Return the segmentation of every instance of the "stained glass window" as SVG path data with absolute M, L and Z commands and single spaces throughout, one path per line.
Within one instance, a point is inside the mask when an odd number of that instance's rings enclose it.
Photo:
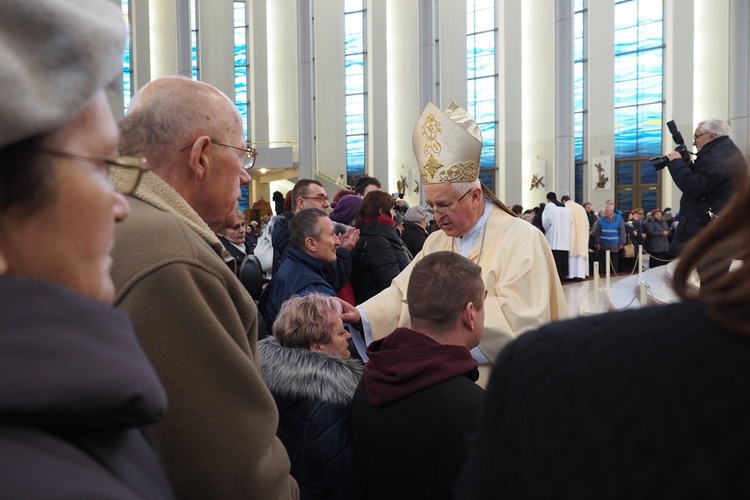
M 366 109 L 367 101 L 366 85 L 365 42 L 365 15 L 364 0 L 345 0 L 344 26 L 345 32 L 345 115 L 346 137 L 346 156 L 348 183 L 352 184 L 352 178 L 365 174 L 366 128 Z
M 574 69 L 573 104 L 574 120 L 573 124 L 575 168 L 574 179 L 574 198 L 576 202 L 583 203 L 583 157 L 585 134 L 587 123 L 586 89 L 587 73 L 587 58 L 585 40 L 587 17 L 587 9 L 585 0 L 574 0 L 574 19 L 573 23 L 574 31 Z
M 189 0 L 190 14 L 190 34 L 191 56 L 191 70 L 193 79 L 200 80 L 199 61 L 198 33 L 199 31 L 197 13 L 197 0 Z
M 130 17 L 130 0 L 122 0 L 121 3 L 122 10 L 127 30 L 127 41 L 125 47 L 123 59 L 123 91 L 124 111 L 126 112 L 130 102 L 133 92 L 133 72 L 131 60 L 132 50 L 132 43 L 131 39 L 132 25 Z
M 247 20 L 247 4 L 246 0 L 236 0 L 233 2 L 234 10 L 234 67 L 235 89 L 235 102 L 242 118 L 244 132 L 246 140 L 249 140 L 249 100 L 248 85 L 249 81 L 248 48 L 248 36 L 249 28 Z
M 660 154 L 662 133 L 662 94 L 663 72 L 663 0 L 618 0 L 615 5 L 615 122 L 614 126 L 615 148 L 616 159 L 647 157 Z
M 467 111 L 475 120 L 480 128 L 484 144 L 480 161 L 480 177 L 490 190 L 495 191 L 496 141 L 497 119 L 496 115 L 497 75 L 495 60 L 496 43 L 495 0 L 467 0 Z

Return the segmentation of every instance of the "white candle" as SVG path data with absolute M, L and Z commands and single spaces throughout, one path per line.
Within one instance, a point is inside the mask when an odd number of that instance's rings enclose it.
M 599 265 L 598 261 L 594 263 L 594 310 L 597 314 L 599 311 L 599 290 L 600 284 Z
M 605 278 L 606 276 L 605 285 L 605 290 L 609 290 L 610 286 L 610 275 L 611 261 L 611 257 L 610 250 L 606 250 L 606 271 Z
M 640 303 L 641 307 L 645 307 L 647 304 L 647 284 L 644 282 L 639 282 L 638 287 L 639 285 L 640 297 Z
M 642 247 L 640 244 L 638 247 L 638 261 L 637 259 L 638 267 L 638 274 L 639 278 L 638 281 L 641 282 L 643 265 L 642 264 Z

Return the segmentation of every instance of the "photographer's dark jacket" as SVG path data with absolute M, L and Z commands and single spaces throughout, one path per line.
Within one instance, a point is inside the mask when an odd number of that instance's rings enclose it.
M 363 367 L 359 360 L 347 359 L 307 349 L 284 347 L 273 337 L 268 337 L 258 343 L 261 360 L 261 375 L 274 396 L 280 416 L 277 434 L 288 452 L 292 465 L 292 474 L 299 484 L 301 500 L 334 499 L 348 500 L 352 498 L 355 490 L 350 441 L 349 406 L 362 375 Z
M 711 141 L 701 148 L 693 165 L 689 165 L 680 158 L 672 160 L 667 165 L 676 185 L 682 192 L 677 226 L 670 251 L 677 256 L 685 243 L 709 223 L 711 219 L 707 212 L 709 206 L 717 216 L 730 199 L 741 176 L 747 175 L 745 161 L 739 149 L 728 136 L 721 136 Z

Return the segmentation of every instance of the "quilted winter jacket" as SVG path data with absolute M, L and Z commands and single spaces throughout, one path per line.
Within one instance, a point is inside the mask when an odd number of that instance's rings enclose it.
M 303 349 L 280 346 L 276 338 L 270 337 L 259 342 L 262 376 L 276 401 L 280 417 L 277 435 L 287 449 L 292 465 L 291 475 L 298 481 L 301 499 L 353 499 L 355 487 L 351 458 L 349 431 L 349 405 L 361 377 L 363 368 L 361 362 Z

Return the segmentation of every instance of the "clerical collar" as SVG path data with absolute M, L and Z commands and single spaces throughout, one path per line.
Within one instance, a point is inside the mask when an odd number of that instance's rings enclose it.
M 468 258 L 469 254 L 479 238 L 484 234 L 484 229 L 488 220 L 494 204 L 491 200 L 485 198 L 485 208 L 484 212 L 474 227 L 469 230 L 466 234 L 461 237 L 453 238 L 455 247 L 459 254 Z

